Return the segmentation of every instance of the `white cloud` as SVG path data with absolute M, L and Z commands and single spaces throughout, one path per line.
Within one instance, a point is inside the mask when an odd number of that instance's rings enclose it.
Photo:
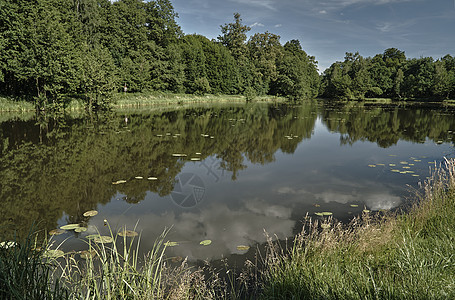
M 276 10 L 276 9 L 273 5 L 275 1 L 271 0 L 230 0 L 232 1 L 241 4 L 246 5 L 259 7 L 266 8 L 272 10 Z
M 257 22 L 256 22 L 251 25 L 250 26 L 251 28 L 256 27 L 264 27 L 264 24 Z
M 273 26 L 276 28 L 278 28 L 284 26 L 281 24 L 277 24 Z
M 320 10 L 319 13 L 322 14 L 327 14 L 327 11 L 325 10 Z

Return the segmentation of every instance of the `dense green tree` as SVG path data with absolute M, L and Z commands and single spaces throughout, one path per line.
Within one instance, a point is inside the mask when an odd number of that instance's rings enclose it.
M 319 87 L 319 76 L 317 70 L 317 63 L 314 57 L 308 56 L 301 46 L 299 40 L 291 40 L 284 45 L 284 49 L 283 56 L 278 60 L 277 65 L 278 74 L 277 79 L 273 84 L 273 91 L 275 94 L 284 95 L 292 99 L 298 99 L 313 98 L 318 95 Z
M 222 35 L 218 36 L 218 40 L 231 51 L 232 55 L 237 59 L 245 56 L 247 50 L 246 43 L 247 37 L 246 33 L 252 29 L 247 26 L 242 24 L 242 20 L 239 13 L 234 13 L 234 23 L 230 23 L 220 26 Z
M 267 32 L 263 33 L 257 33 L 250 37 L 247 44 L 248 50 L 248 57 L 253 67 L 252 71 L 253 79 L 252 85 L 258 94 L 268 94 L 270 87 L 270 83 L 277 80 L 278 76 L 277 66 L 277 62 L 283 55 L 283 48 L 280 43 L 280 36 Z

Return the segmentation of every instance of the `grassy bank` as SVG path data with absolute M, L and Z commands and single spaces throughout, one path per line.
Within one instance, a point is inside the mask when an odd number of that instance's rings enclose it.
M 243 271 L 235 274 L 227 268 L 216 270 L 209 266 L 205 269 L 189 268 L 185 260 L 176 267 L 166 255 L 166 233 L 158 238 L 152 250 L 143 258 L 137 255 L 140 244 L 140 237 L 121 236 L 111 229 L 108 237 L 91 237 L 87 242 L 87 251 L 63 254 L 57 250 L 36 252 L 32 246 L 30 238 L 21 244 L 27 247 L 8 244 L 0 245 L 0 283 L 9 282 L 0 286 L 0 293 L 15 291 L 27 291 L 31 288 L 47 295 L 55 294 L 54 300 L 64 296 L 68 299 L 455 299 L 455 180 L 455 160 L 447 160 L 423 186 L 412 208 L 406 213 L 393 215 L 389 214 L 376 215 L 367 211 L 347 225 L 335 223 L 328 217 L 313 219 L 307 218 L 303 230 L 289 247 L 270 239 L 264 253 L 258 253 L 258 263 L 247 262 Z M 21 274 L 23 266 L 28 266 L 29 278 L 36 278 L 40 280 L 25 281 L 15 274 Z M 66 287 L 52 285 L 60 277 Z M 27 265 L 28 257 L 32 257 L 36 263 Z
M 13 100 L 8 98 L 2 97 L 0 97 L 0 113 L 3 112 L 14 112 L 21 113 L 25 112 L 34 111 L 34 107 L 33 103 L 27 102 L 23 100 Z
M 115 109 L 118 108 L 122 109 L 127 108 L 137 108 L 151 106 L 180 105 L 185 105 L 199 103 L 246 103 L 246 97 L 241 95 L 200 95 L 151 92 L 147 93 L 119 93 L 115 94 L 110 102 L 111 107 Z M 23 100 L 17 100 L 0 97 L 0 113 L 5 112 L 29 112 L 35 110 L 34 104 Z M 67 111 L 81 111 L 85 109 L 85 102 L 79 98 L 72 98 L 65 101 L 64 109 Z M 285 98 L 272 96 L 257 96 L 251 101 L 256 102 L 268 102 L 285 101 Z
M 417 202 L 408 214 L 373 218 L 366 214 L 352 222 L 348 227 L 332 223 L 328 220 L 314 222 L 308 221 L 304 232 L 298 236 L 290 254 L 284 253 L 271 242 L 267 259 L 267 267 L 265 272 L 263 298 L 268 299 L 455 299 L 455 207 L 455 161 L 446 162 L 430 181 L 425 184 L 424 189 Z

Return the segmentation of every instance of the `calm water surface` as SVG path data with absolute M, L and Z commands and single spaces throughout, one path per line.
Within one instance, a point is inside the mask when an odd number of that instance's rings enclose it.
M 265 241 L 264 230 L 283 239 L 299 232 L 305 215 L 321 218 L 314 213 L 331 211 L 336 219 L 346 221 L 366 209 L 372 211 L 396 209 L 412 201 L 412 190 L 429 175 L 429 170 L 440 163 L 443 157 L 454 157 L 455 114 L 453 109 L 440 106 L 376 106 L 332 104 L 321 102 L 311 102 L 297 106 L 257 104 L 222 106 L 195 106 L 190 108 L 151 110 L 107 114 L 90 118 L 82 117 L 48 119 L 35 117 L 27 120 L 4 119 L 0 124 L 0 226 L 6 235 L 27 232 L 33 221 L 38 221 L 40 227 L 50 230 L 69 223 L 88 224 L 88 232 L 77 234 L 71 231 L 55 238 L 57 242 L 67 239 L 64 245 L 67 249 L 85 249 L 84 236 L 95 233 L 97 229 L 103 234 L 107 233 L 106 219 L 115 232 L 122 226 L 141 232 L 141 249 L 146 252 L 165 228 L 171 228 L 166 240 L 178 242 L 178 246 L 168 248 L 168 255 L 195 259 L 214 259 L 247 252 L 237 249 L 239 245 L 254 246 Z M 94 209 L 100 213 L 93 217 L 82 217 L 83 212 Z M 200 240 L 212 240 L 209 246 L 200 246 Z

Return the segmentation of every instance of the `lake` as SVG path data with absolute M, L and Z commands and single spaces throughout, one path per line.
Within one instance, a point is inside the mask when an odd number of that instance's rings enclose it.
M 89 229 L 81 234 L 70 231 L 53 238 L 57 245 L 65 240 L 63 247 L 66 251 L 87 249 L 84 237 L 97 232 L 107 235 L 110 226 L 115 233 L 124 226 L 141 234 L 141 250 L 146 252 L 166 227 L 170 229 L 165 239 L 176 243 L 166 252 L 173 257 L 188 257 L 189 261 L 218 259 L 252 252 L 255 245 L 266 242 L 265 232 L 284 240 L 300 232 L 305 215 L 321 219 L 330 213 L 335 219 L 345 222 L 365 210 L 372 213 L 409 207 L 416 189 L 445 157 L 454 157 L 455 109 L 437 104 L 379 105 L 310 101 L 299 105 L 267 104 L 197 105 L 186 107 L 116 111 L 92 116 L 28 117 L 0 117 L 0 226 L 5 237 L 26 233 L 34 222 L 48 231 L 70 223 L 82 224 Z M 84 217 L 83 212 L 97 210 L 97 216 Z M 199 245 L 203 240 L 211 240 L 210 246 Z

